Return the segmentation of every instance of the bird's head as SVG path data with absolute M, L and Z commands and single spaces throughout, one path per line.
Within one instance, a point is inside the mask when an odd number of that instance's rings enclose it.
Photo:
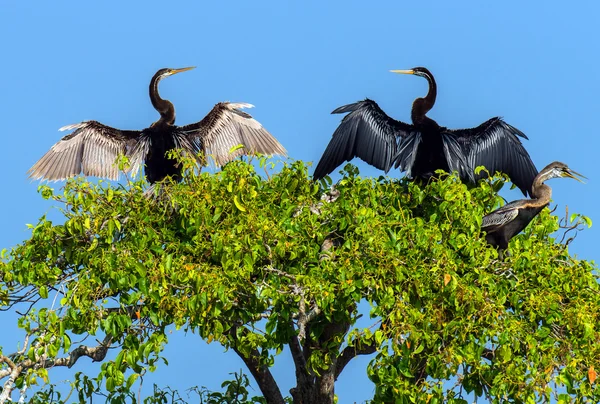
M 583 183 L 582 178 L 586 179 L 586 177 L 572 170 L 565 164 L 557 161 L 552 163 L 547 166 L 541 171 L 543 179 L 543 181 L 554 178 L 560 178 L 562 177 L 571 178 Z
M 423 67 L 417 67 L 407 70 L 390 70 L 390 72 L 402 74 L 409 74 L 423 77 L 427 79 L 431 79 L 434 77 L 431 73 L 427 68 Z
M 153 126 L 161 124 L 173 125 L 175 121 L 175 110 L 173 104 L 169 101 L 161 98 L 158 91 L 158 83 L 164 78 L 175 74 L 193 69 L 195 66 L 175 69 L 169 68 L 165 68 L 158 70 L 152 78 L 149 86 L 150 98 L 153 106 L 161 115 L 161 119 L 153 124 Z
M 155 76 L 157 79 L 161 79 L 178 73 L 190 70 L 195 68 L 195 66 L 191 67 L 188 67 L 175 69 L 171 68 L 165 68 L 158 70 Z
M 426 78 L 429 84 L 429 90 L 426 97 L 415 99 L 411 113 L 411 117 L 413 124 L 420 124 L 424 122 L 426 117 L 427 112 L 431 110 L 435 102 L 437 91 L 437 86 L 433 77 L 429 70 L 423 67 L 417 67 L 407 70 L 390 70 L 390 72 L 402 74 L 408 74 L 420 76 Z

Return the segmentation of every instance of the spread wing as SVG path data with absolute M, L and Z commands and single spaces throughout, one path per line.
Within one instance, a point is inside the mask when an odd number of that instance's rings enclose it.
M 222 102 L 215 105 L 208 115 L 199 122 L 181 127 L 180 130 L 194 143 L 197 150 L 212 156 L 218 166 L 223 165 L 239 156 L 259 153 L 267 155 L 276 154 L 286 156 L 286 150 L 261 124 L 245 112 L 241 111 L 242 108 L 253 108 L 252 104 Z M 243 147 L 231 152 L 231 149 L 241 144 Z
M 448 131 L 456 135 L 465 150 L 470 169 L 474 170 L 477 166 L 484 166 L 492 175 L 498 170 L 508 175 L 513 183 L 526 195 L 531 195 L 531 187 L 534 179 L 538 172 L 530 157 L 518 137 L 527 138 L 522 132 L 496 116 L 475 128 L 454 130 Z M 480 180 L 486 173 L 481 173 L 474 178 Z
M 444 152 L 450 171 L 457 171 L 461 179 L 465 178 L 469 181 L 474 181 L 473 169 L 470 169 L 468 162 L 468 157 L 466 157 L 461 147 L 459 139 L 452 133 L 444 132 L 441 133 Z
M 399 145 L 397 154 L 393 158 L 395 164 L 395 168 L 399 168 L 400 170 L 406 172 L 407 177 L 412 178 L 412 168 L 416 158 L 418 147 L 422 140 L 421 132 L 413 131 L 407 136 L 403 138 Z
M 481 229 L 484 231 L 489 232 L 494 230 L 511 222 L 518 216 L 519 212 L 519 207 L 523 204 L 524 200 L 518 200 L 509 203 L 490 213 L 486 215 L 482 218 L 482 222 Z
M 95 176 L 117 180 L 119 176 L 119 171 L 115 161 L 118 155 L 124 155 L 134 146 L 141 131 L 120 130 L 102 124 L 96 121 L 86 121 L 81 123 L 65 126 L 58 130 L 75 130 L 53 145 L 47 153 L 28 170 L 29 178 L 53 181 L 66 179 L 81 173 L 87 176 Z
M 398 138 L 408 136 L 412 129 L 411 125 L 393 119 L 386 115 L 374 101 L 365 98 L 365 100 L 337 108 L 332 113 L 350 113 L 342 119 L 340 124 L 333 134 L 331 140 L 316 167 L 313 177 L 318 180 L 326 176 L 343 163 L 358 157 L 373 166 L 386 172 L 391 168 L 394 157 L 397 153 L 398 145 Z

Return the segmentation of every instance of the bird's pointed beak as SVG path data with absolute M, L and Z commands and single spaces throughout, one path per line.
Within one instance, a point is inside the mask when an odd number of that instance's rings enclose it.
M 190 67 L 188 67 L 176 69 L 171 70 L 170 74 L 172 75 L 175 74 L 183 72 L 194 69 L 196 67 L 194 66 Z
M 586 179 L 588 178 L 570 169 L 566 169 L 563 173 L 565 177 L 568 177 L 576 180 L 582 183 L 586 183 L 581 179 L 582 178 Z M 582 177 L 580 178 L 579 178 L 577 177 Z
M 414 74 L 414 70 L 410 69 L 411 70 L 391 70 L 389 71 L 393 73 L 406 74 Z

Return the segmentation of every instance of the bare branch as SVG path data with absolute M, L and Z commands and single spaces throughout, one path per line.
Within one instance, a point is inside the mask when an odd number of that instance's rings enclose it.
M 15 381 L 20 374 L 22 369 L 19 365 L 18 367 L 13 361 L 3 355 L 0 359 L 0 363 L 6 363 L 9 369 L 2 372 L 2 373 L 6 372 L 6 375 L 2 377 L 10 376 L 4 384 L 3 390 L 0 396 L 0 404 L 4 404 L 9 398 L 15 385 Z
M 0 397 L 0 404 L 4 404 L 8 400 L 15 386 L 15 380 L 23 373 L 30 369 L 43 369 L 60 366 L 71 368 L 81 357 L 85 356 L 90 358 L 95 362 L 104 360 L 109 347 L 112 341 L 110 337 L 106 336 L 104 340 L 95 347 L 90 347 L 82 345 L 73 350 L 68 357 L 49 359 L 41 357 L 34 361 L 30 359 L 26 358 L 20 361 L 14 361 L 8 356 L 0 356 L 0 363 L 5 363 L 9 368 L 0 371 L 0 379 L 8 377 L 8 380 L 4 383 L 4 387 Z M 9 356 L 17 357 L 21 355 L 14 354 Z
M 27 390 L 29 386 L 28 386 L 25 382 L 23 386 L 20 390 L 20 397 L 18 401 L 19 404 L 23 404 L 25 403 L 26 395 Z
M 298 338 L 301 342 L 305 339 L 306 335 L 306 328 L 307 324 L 316 318 L 321 312 L 320 308 L 316 305 L 306 314 L 306 304 L 303 291 L 301 289 L 300 293 L 301 295 L 299 307 L 298 324 Z
M 584 230 L 585 228 L 583 221 L 578 220 L 570 224 L 568 205 L 565 209 L 565 217 L 559 220 L 559 228 L 564 230 L 560 243 L 563 243 L 568 246 L 572 241 L 574 241 L 580 231 Z M 573 232 L 572 236 L 569 234 Z
M 266 270 L 274 273 L 280 276 L 287 278 L 291 280 L 296 281 L 296 277 L 293 275 L 286 273 L 288 272 L 283 271 L 271 266 L 269 266 L 265 267 Z

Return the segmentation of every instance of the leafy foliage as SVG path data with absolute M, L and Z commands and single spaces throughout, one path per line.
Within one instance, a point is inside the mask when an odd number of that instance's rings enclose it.
M 237 404 L 264 403 L 264 399 L 260 397 L 249 398 L 250 381 L 246 375 L 237 372 L 232 374 L 235 379 L 224 381 L 220 386 L 226 390 L 222 392 L 211 391 L 204 387 L 200 388 L 194 387 L 186 390 L 186 395 L 169 387 L 161 388 L 155 384 L 153 388 L 153 394 L 139 401 L 144 404 L 178 404 L 187 403 L 186 399 L 199 399 L 200 404 Z M 29 402 L 37 404 L 68 402 L 68 399 L 76 389 L 79 402 L 85 402 L 93 396 L 104 396 L 107 402 L 114 403 L 130 402 L 137 403 L 140 395 L 124 386 L 114 390 L 109 394 L 105 394 L 97 382 L 78 372 L 76 376 L 76 381 L 72 386 L 72 390 L 67 398 L 63 400 L 60 392 L 56 390 L 52 384 L 45 390 L 36 392 Z
M 311 181 L 304 163 L 296 161 L 264 179 L 247 162 L 231 162 L 218 174 L 190 172 L 182 184 L 169 184 L 153 199 L 144 198 L 141 181 L 118 187 L 76 179 L 68 181 L 62 195 L 43 185 L 41 195 L 61 205 L 65 223 L 55 224 L 43 217 L 32 229 L 31 238 L 2 256 L 0 297 L 6 310 L 26 301 L 38 302 L 18 323 L 32 339 L 26 350 L 11 357 L 13 362 L 28 363 L 15 381 L 17 386 L 48 378 L 47 368 L 32 364 L 58 359 L 74 351 L 70 341 L 83 334 L 105 338 L 98 351 L 81 353 L 101 361 L 105 346 L 119 347 L 116 359 L 104 361 L 98 377 L 108 392 L 130 391 L 141 375 L 158 367 L 170 324 L 196 333 L 203 339 L 233 349 L 244 359 L 268 401 L 279 402 L 276 387 L 269 393 L 268 370 L 279 352 L 289 345 L 296 364 L 298 386 L 291 392 L 294 402 L 308 402 L 306 397 L 320 397 L 313 402 L 333 402 L 333 382 L 353 356 L 377 352 L 366 371 L 376 387 L 374 402 L 466 403 L 469 396 L 485 397 L 491 402 L 541 402 L 552 398 L 564 403 L 576 399 L 600 402 L 594 369 L 600 369 L 600 289 L 595 265 L 568 255 L 568 246 L 555 241 L 559 220 L 546 209 L 510 245 L 510 254 L 503 262 L 480 235 L 481 217 L 499 204 L 497 193 L 506 180 L 497 176 L 470 189 L 453 176 L 440 173 L 441 180 L 425 184 L 386 179 L 362 179 L 351 164 L 333 191 Z M 360 302 L 369 302 L 373 327 L 356 328 Z M 89 395 L 97 388 L 90 385 L 78 394 Z M 589 219 L 578 215 L 572 218 L 586 223 Z M 330 392 L 324 387 L 331 380 Z

